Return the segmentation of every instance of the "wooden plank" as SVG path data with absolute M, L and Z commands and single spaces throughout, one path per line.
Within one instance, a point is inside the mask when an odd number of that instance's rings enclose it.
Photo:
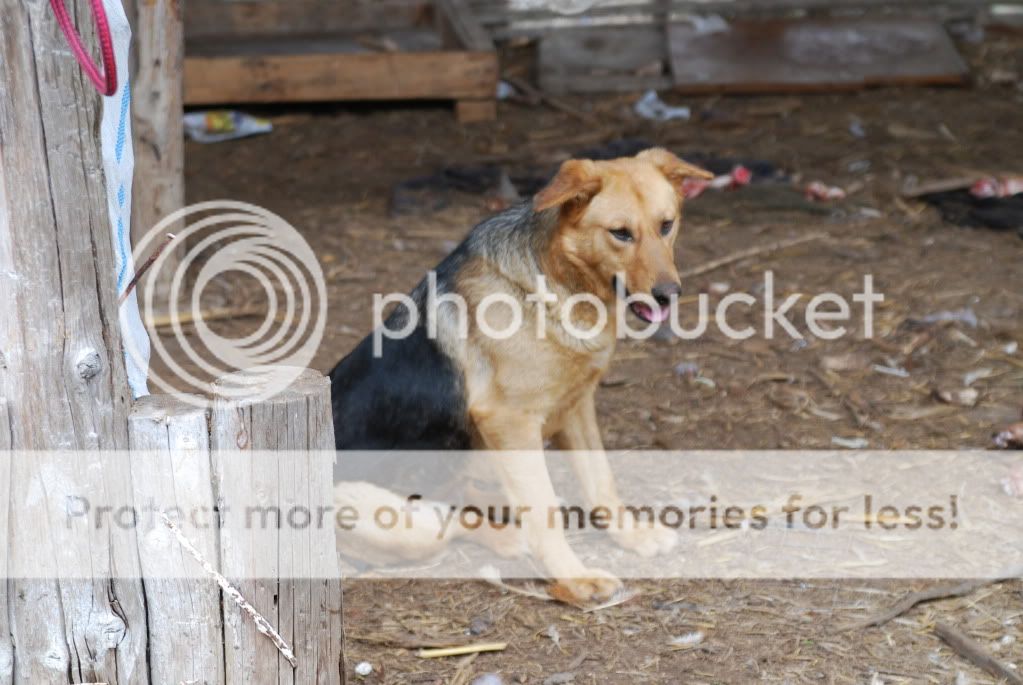
M 359 33 L 369 31 L 382 31 L 405 28 L 419 24 L 429 23 L 430 3 L 423 0 L 373 0 L 369 2 L 357 2 L 338 0 L 260 0 L 256 2 L 226 2 L 222 0 L 189 0 L 185 5 L 185 31 L 189 39 L 220 35 L 279 35 L 292 33 L 331 32 Z
M 263 614 L 293 648 L 298 666 L 293 670 L 267 638 L 257 632 L 253 623 L 232 605 L 224 607 L 227 682 L 338 683 L 342 681 L 341 593 L 337 562 L 336 539 L 332 521 L 328 527 L 310 526 L 304 530 L 257 530 L 255 525 L 242 527 L 225 526 L 221 533 L 221 556 L 224 574 L 236 580 L 238 589 Z M 217 398 L 211 412 L 211 442 L 220 507 L 243 502 L 250 508 L 256 505 L 285 512 L 297 505 L 306 506 L 332 502 L 333 466 L 322 457 L 334 450 L 329 381 L 322 374 L 306 369 L 286 391 L 258 403 Z M 218 379 L 214 392 L 245 383 L 249 375 L 241 373 Z M 268 458 L 268 454 L 245 456 L 261 450 L 280 451 L 280 458 Z M 322 568 L 330 570 L 325 577 L 309 578 Z
M 668 58 L 667 40 L 663 29 L 652 25 L 647 26 L 603 27 L 557 31 L 541 39 L 539 50 L 539 62 L 540 86 L 546 91 L 554 93 L 618 91 L 641 91 L 669 81 L 665 77 Z
M 515 22 L 573 19 L 583 23 L 617 15 L 640 13 L 656 13 L 661 5 L 665 5 L 674 13 L 718 13 L 728 15 L 774 15 L 794 11 L 875 10 L 909 11 L 917 8 L 932 11 L 943 8 L 977 11 L 994 4 L 1007 4 L 991 0 L 899 0 L 895 3 L 890 0 L 603 0 L 581 13 L 566 13 L 540 7 L 519 9 L 509 6 L 507 0 L 474 0 L 470 6 L 477 21 L 486 26 Z M 1023 0 L 1010 0 L 1009 4 L 1023 4 Z
M 497 56 L 491 52 L 424 52 L 416 53 L 274 55 L 259 57 L 211 57 L 187 56 L 185 62 L 185 103 L 191 105 L 235 103 L 352 100 L 427 99 L 473 99 L 493 97 L 498 76 Z
M 12 440 L 6 399 L 0 396 L 0 685 L 12 685 L 14 678 L 14 650 L 11 638 L 8 595 L 9 581 L 9 569 L 8 556 L 10 527 L 9 522 L 9 511 L 12 494 L 10 490 L 10 476 Z M 0 370 L 4 365 L 4 361 L 0 358 Z
M 140 519 L 138 551 L 145 587 L 150 656 L 150 678 L 153 683 L 224 683 L 224 652 L 219 588 L 181 547 L 162 522 L 153 516 Z M 136 401 L 129 417 L 129 432 L 134 504 L 140 512 L 155 506 L 164 511 L 184 513 L 185 519 L 178 522 L 183 532 L 204 557 L 214 564 L 218 558 L 217 521 L 211 471 L 207 411 L 171 396 L 148 396 Z
M 735 23 L 728 32 L 701 35 L 688 25 L 677 24 L 668 27 L 673 77 L 676 89 L 685 92 L 787 92 L 852 89 L 878 85 L 958 84 L 964 81 L 969 71 L 941 24 L 933 20 L 865 18 L 751 22 Z
M 113 250 L 97 128 L 100 115 L 100 99 L 72 56 L 47 4 L 41 0 L 19 0 L 0 4 L 0 23 L 4 28 L 4 66 L 0 74 L 0 278 L 5 295 L 0 300 L 0 348 L 5 356 L 0 376 L 0 396 L 6 397 L 11 441 L 15 449 L 124 449 L 127 445 L 127 409 L 130 403 L 117 316 Z M 17 460 L 11 464 L 8 561 L 76 557 L 77 569 L 90 568 L 92 578 L 12 579 L 8 584 L 10 631 L 15 651 L 15 683 L 107 682 L 113 684 L 144 680 L 147 668 L 145 614 L 132 554 L 123 544 L 131 535 L 110 539 L 97 533 L 63 534 L 54 526 L 52 548 L 45 550 L 39 526 L 54 510 L 30 495 L 31 485 L 45 479 L 48 502 L 63 503 L 76 492 L 95 488 L 114 497 L 127 488 L 126 474 L 99 457 L 87 465 L 54 461 L 44 473 L 37 460 Z M 76 3 L 74 20 L 88 46 L 97 42 L 87 3 Z
M 182 4 L 179 0 L 133 0 L 124 4 L 133 28 L 132 71 L 132 129 L 134 145 L 134 177 L 132 189 L 131 233 L 134 246 L 154 226 L 168 215 L 184 206 L 183 81 L 184 42 Z M 163 265 L 159 271 L 150 275 L 140 287 L 151 285 L 158 303 L 165 302 L 169 294 L 174 271 L 182 259 L 183 247 L 165 253 Z M 168 232 L 176 233 L 181 226 L 168 226 Z

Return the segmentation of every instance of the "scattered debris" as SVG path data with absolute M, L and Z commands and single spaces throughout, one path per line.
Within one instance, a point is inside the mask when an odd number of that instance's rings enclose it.
M 490 564 L 480 569 L 480 577 L 487 582 L 501 589 L 511 593 L 546 601 L 554 601 L 555 598 L 534 583 L 528 583 L 522 588 L 510 585 L 506 583 L 501 579 L 499 570 Z
M 677 636 L 672 637 L 669 643 L 672 647 L 681 648 L 687 648 L 694 647 L 702 643 L 705 637 L 704 633 L 701 630 L 692 632 Z
M 857 118 L 853 117 L 850 122 L 849 129 L 850 135 L 858 139 L 865 139 L 867 134 L 861 121 Z
M 700 373 L 700 366 L 693 362 L 681 362 L 674 367 L 674 371 L 675 375 L 688 378 L 696 378 Z
M 808 184 L 805 188 L 804 192 L 806 199 L 814 201 L 826 201 L 841 200 L 847 198 L 847 192 L 842 188 L 835 186 L 830 186 L 819 181 L 815 181 Z
M 747 185 L 751 182 L 753 174 L 749 169 L 741 165 L 737 165 L 727 174 L 719 175 L 710 180 L 688 178 L 683 181 L 683 191 L 686 199 L 693 199 L 703 194 L 707 189 L 722 190 L 732 190 Z
M 988 228 L 994 230 L 1016 230 L 1023 238 L 1023 193 L 1002 197 L 995 196 L 979 197 L 970 189 L 958 189 L 919 195 L 919 199 L 936 208 L 940 213 L 944 221 L 959 226 L 971 228 Z M 987 190 L 977 188 L 983 192 Z
M 364 677 L 368 676 L 373 673 L 373 667 L 371 663 L 367 661 L 362 661 L 357 664 L 354 669 L 355 673 L 360 677 Z
M 820 364 L 823 369 L 829 371 L 853 371 L 864 370 L 870 366 L 870 359 L 867 355 L 859 353 L 850 353 L 841 355 L 829 355 L 821 358 Z
M 882 374 L 900 378 L 906 378 L 910 377 L 910 373 L 903 367 L 896 367 L 877 364 L 873 364 L 871 368 L 876 372 Z
M 483 617 L 475 617 L 470 622 L 468 629 L 468 633 L 473 636 L 478 636 L 489 632 L 492 627 L 492 622 L 490 619 Z
M 1019 345 L 1017 341 L 1012 341 L 1004 345 L 1001 349 L 1003 353 L 1009 355 L 1013 355 L 1017 353 L 1019 349 Z
M 970 192 L 974 197 L 981 198 L 1004 198 L 1011 197 L 1018 194 L 1023 193 L 1023 177 L 1005 177 L 1001 178 L 993 177 L 986 177 L 975 182 L 970 188 Z
M 633 108 L 637 115 L 648 120 L 664 122 L 674 120 L 688 121 L 691 116 L 691 109 L 685 106 L 677 107 L 669 105 L 662 100 L 656 91 L 648 90 L 635 104 Z
M 993 441 L 996 448 L 1003 449 L 1023 449 L 1023 422 L 1018 422 L 1007 427 L 993 436 Z
M 933 395 L 939 400 L 948 404 L 970 407 L 975 407 L 978 401 L 980 393 L 976 389 L 970 388 L 963 389 L 935 389 Z
M 836 446 L 848 449 L 865 449 L 869 447 L 869 441 L 864 438 L 846 438 L 838 436 L 833 436 L 831 439 L 831 443 Z
M 556 625 L 550 624 L 546 629 L 544 633 L 550 640 L 554 643 L 555 647 L 560 647 L 561 638 L 560 633 Z
M 395 185 L 392 189 L 390 201 L 390 210 L 392 215 L 404 215 L 427 211 L 437 211 L 449 205 L 453 191 L 480 195 L 497 193 L 501 189 L 504 173 L 500 166 L 489 164 L 457 166 L 446 167 L 432 174 L 410 178 Z
M 190 139 L 205 144 L 222 142 L 271 132 L 273 127 L 270 121 L 233 110 L 212 110 L 186 113 L 183 117 L 184 132 Z
M 880 627 L 904 614 L 920 604 L 938 600 L 967 596 L 980 589 L 1003 581 L 1017 578 L 1023 574 L 1023 568 L 1010 570 L 993 578 L 973 579 L 950 585 L 942 585 L 926 590 L 909 593 L 898 602 L 888 609 L 872 617 L 843 628 L 843 631 L 860 630 L 870 627 Z
M 417 652 L 417 656 L 421 658 L 441 658 L 455 656 L 461 656 L 485 652 L 504 651 L 508 646 L 506 642 L 493 642 L 491 643 L 484 643 L 445 648 L 427 649 L 422 649 Z
M 956 322 L 963 323 L 972 328 L 976 328 L 979 324 L 977 317 L 972 308 L 964 308 L 956 310 L 945 310 L 929 314 L 914 322 L 925 324 L 931 324 L 949 322 Z
M 963 381 L 964 386 L 970 387 L 979 380 L 982 380 L 991 377 L 995 373 L 993 369 L 987 367 L 984 367 L 968 372 L 964 374 Z

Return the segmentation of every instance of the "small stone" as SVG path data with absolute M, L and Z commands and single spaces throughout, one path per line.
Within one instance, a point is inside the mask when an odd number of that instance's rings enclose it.
M 469 634 L 473 636 L 479 636 L 488 632 L 492 628 L 492 623 L 489 619 L 482 617 L 475 617 L 470 622 L 468 629 Z
M 371 674 L 374 670 L 372 664 L 367 661 L 362 661 L 355 666 L 355 674 L 361 677 L 365 677 Z
M 503 685 L 503 680 L 497 673 L 487 673 L 476 677 L 476 678 L 471 681 L 471 685 Z

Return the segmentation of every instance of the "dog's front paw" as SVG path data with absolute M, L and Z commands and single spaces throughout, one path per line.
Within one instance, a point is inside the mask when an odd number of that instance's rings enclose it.
M 618 545 L 643 557 L 650 557 L 666 553 L 675 547 L 678 541 L 678 535 L 675 531 L 659 523 L 649 524 L 643 524 L 636 522 L 630 522 L 630 525 L 610 532 Z
M 604 571 L 593 569 L 586 569 L 581 577 L 558 580 L 551 586 L 550 595 L 559 601 L 581 607 L 601 604 L 608 601 L 623 589 L 623 584 L 619 579 Z

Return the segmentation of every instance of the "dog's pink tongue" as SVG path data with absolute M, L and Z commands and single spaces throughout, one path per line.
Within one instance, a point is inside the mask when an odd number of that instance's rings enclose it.
M 660 323 L 668 319 L 670 314 L 670 308 L 665 306 L 654 309 L 643 303 L 636 303 L 634 306 L 640 316 L 648 321 L 655 323 Z

